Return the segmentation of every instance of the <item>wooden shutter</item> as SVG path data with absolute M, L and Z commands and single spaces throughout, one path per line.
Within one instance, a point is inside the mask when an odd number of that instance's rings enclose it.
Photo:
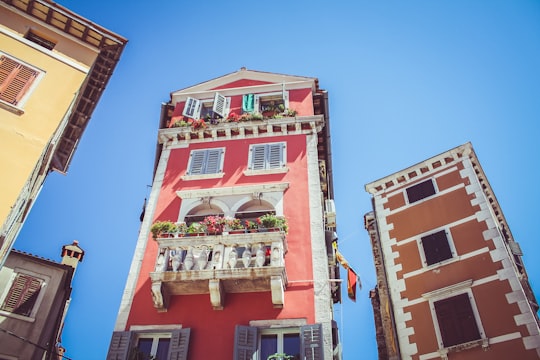
M 191 160 L 190 167 L 188 171 L 189 176 L 190 175 L 197 174 L 202 174 L 203 172 L 205 159 L 206 155 L 206 151 L 204 150 L 195 150 L 191 152 Z
M 129 353 L 131 345 L 132 331 L 115 331 L 112 336 L 106 360 L 127 360 Z
M 266 160 L 265 153 L 265 145 L 253 145 L 251 148 L 251 169 L 254 170 L 261 170 L 265 169 L 265 158 Z
M 452 258 L 452 253 L 445 230 L 442 230 L 435 233 L 425 236 L 421 238 L 422 246 L 423 247 L 427 265 L 431 265 L 442 261 L 447 259 Z
M 39 72 L 28 67 L 12 59 L 2 55 L 0 58 L 0 99 L 16 106 L 39 74 Z
M 308 325 L 300 327 L 301 355 L 301 359 L 314 360 L 324 360 L 324 352 L 322 332 L 322 324 L 316 324 L 312 325 Z
M 279 168 L 283 166 L 283 154 L 284 144 L 280 143 L 277 143 L 273 144 L 268 144 L 267 147 L 267 168 L 272 169 Z
M 206 168 L 205 166 L 204 174 L 216 174 L 221 172 L 221 156 L 224 150 L 220 149 L 209 149 L 208 151 L 207 149 Z
M 258 335 L 258 329 L 255 327 L 237 325 L 235 331 L 235 342 L 234 349 L 233 360 L 252 360 L 253 354 L 257 351 Z
M 413 203 L 420 200 L 432 195 L 435 194 L 435 190 L 432 179 L 428 180 L 410 187 L 406 189 L 407 194 L 409 201 L 409 203 Z
M 480 335 L 477 323 L 473 312 L 468 293 L 464 293 L 459 295 L 434 302 L 434 307 L 436 312 L 442 339 L 444 347 L 447 347 L 480 339 Z
M 213 107 L 212 111 L 224 118 L 226 118 L 228 115 L 230 107 L 230 98 L 228 98 L 218 93 L 216 93 L 214 99 Z
M 33 309 L 40 291 L 41 290 L 42 280 L 33 277 L 25 274 L 17 274 L 11 286 L 7 296 L 2 306 L 2 310 L 25 316 L 29 316 Z
M 186 100 L 186 101 L 182 115 L 183 115 L 190 118 L 197 119 L 200 117 L 201 104 L 200 100 L 189 97 Z
M 219 148 L 220 149 L 196 150 L 192 151 L 191 156 L 191 162 L 188 171 L 188 175 L 205 174 L 214 174 L 222 172 L 222 159 L 223 149 Z
M 188 352 L 189 344 L 190 332 L 190 328 L 175 330 L 172 332 L 171 341 L 169 349 L 169 352 L 167 356 L 167 360 L 186 360 Z

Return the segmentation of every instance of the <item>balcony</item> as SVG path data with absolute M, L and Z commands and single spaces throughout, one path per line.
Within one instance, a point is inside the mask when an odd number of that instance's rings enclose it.
M 154 272 L 150 273 L 154 306 L 159 311 L 166 311 L 170 295 L 209 294 L 212 307 L 216 310 L 222 310 L 226 293 L 265 292 L 270 291 L 274 308 L 282 308 L 284 303 L 284 292 L 287 282 L 284 258 L 287 248 L 285 232 L 278 229 L 270 231 L 244 232 L 236 234 L 231 231 L 218 235 L 183 236 L 185 234 L 172 234 L 168 237 L 158 237 L 159 250 Z
M 219 139 L 224 139 L 279 135 L 316 133 L 320 132 L 324 124 L 324 120 L 322 115 L 283 117 L 281 118 L 233 122 L 221 122 L 214 124 L 208 123 L 203 127 L 195 127 L 191 126 L 179 127 L 173 127 L 159 130 L 159 143 L 165 143 L 169 141 L 177 142 L 198 140 L 203 141 L 209 141 Z

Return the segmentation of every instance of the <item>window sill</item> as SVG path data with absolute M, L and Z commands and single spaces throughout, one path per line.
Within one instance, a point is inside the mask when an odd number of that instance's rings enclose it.
M 213 174 L 205 174 L 189 175 L 185 175 L 180 178 L 185 181 L 196 180 L 210 179 L 223 178 L 224 174 L 222 171 L 221 173 Z
M 3 316 L 20 320 L 28 322 L 33 323 L 35 322 L 35 318 L 16 314 L 7 311 L 1 310 L 0 311 L 0 316 Z
M 21 115 L 24 114 L 24 110 L 23 109 L 16 106 L 8 103 L 4 101 L 0 100 L 0 107 L 17 115 Z
M 245 176 L 268 175 L 271 174 L 276 174 L 287 173 L 289 169 L 287 168 L 289 167 L 282 167 L 284 168 L 275 169 L 255 170 L 246 170 L 243 172 Z
M 447 354 L 449 353 L 453 353 L 481 346 L 486 351 L 489 347 L 489 340 L 486 338 L 482 338 L 480 339 L 460 344 L 455 345 L 448 347 L 440 349 L 439 352 L 441 356 L 441 358 L 446 359 L 447 359 Z

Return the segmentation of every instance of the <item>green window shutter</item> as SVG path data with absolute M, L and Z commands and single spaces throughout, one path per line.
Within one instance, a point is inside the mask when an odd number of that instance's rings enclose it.
M 188 352 L 189 344 L 190 332 L 190 328 L 175 330 L 172 333 L 170 346 L 168 355 L 166 360 L 186 360 Z
M 247 95 L 243 95 L 242 102 L 242 111 L 245 113 L 252 113 L 255 109 L 255 99 L 254 94 L 245 94 Z
M 9 103 L 15 105 L 20 101 L 39 73 L 36 71 L 5 56 L 0 56 L 0 99 Z
M 312 325 L 308 325 L 300 327 L 301 354 L 301 359 L 320 360 L 324 360 L 324 353 L 322 331 L 322 324 L 316 324 Z
M 186 100 L 186 101 L 182 115 L 190 118 L 197 119 L 200 117 L 201 102 L 199 100 L 189 97 Z
M 112 336 L 106 360 L 128 360 L 129 350 L 130 352 L 131 343 L 132 331 L 115 331 Z
M 234 349 L 233 360 L 252 360 L 253 354 L 257 351 L 258 335 L 258 329 L 254 327 L 240 325 L 236 325 L 235 334 L 235 342 Z

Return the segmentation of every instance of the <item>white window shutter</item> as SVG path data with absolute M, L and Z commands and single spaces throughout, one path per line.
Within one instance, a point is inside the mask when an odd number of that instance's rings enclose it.
M 255 95 L 254 100 L 254 112 L 256 113 L 260 113 L 260 97 L 259 95 Z
M 283 97 L 284 105 L 285 109 L 289 108 L 289 92 L 285 90 L 283 92 Z
M 190 118 L 197 119 L 199 118 L 200 114 L 201 104 L 200 100 L 189 97 L 186 100 L 186 101 L 182 115 Z
M 267 152 L 268 163 L 267 168 L 272 169 L 280 168 L 282 165 L 282 155 L 283 145 L 280 143 L 277 143 L 273 144 L 268 144 L 268 154 Z
M 216 92 L 215 94 L 212 111 L 223 117 L 224 116 L 223 114 L 225 109 L 226 103 L 226 97 Z

